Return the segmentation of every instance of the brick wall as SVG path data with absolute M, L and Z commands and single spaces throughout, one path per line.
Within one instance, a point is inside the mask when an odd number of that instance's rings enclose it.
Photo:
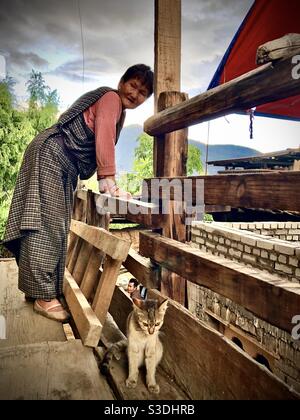
M 189 282 L 188 293 L 189 310 L 200 319 L 219 331 L 233 341 L 237 338 L 242 344 L 243 348 L 251 357 L 262 360 L 276 376 L 300 393 L 300 341 L 295 341 L 289 333 L 271 325 L 255 316 L 250 312 L 226 298 L 206 288 L 193 284 Z
M 198 286 L 188 282 L 188 294 L 189 310 L 198 317 L 217 329 L 230 339 L 240 345 L 250 355 L 265 364 L 274 374 L 300 393 L 300 340 L 295 341 L 289 333 L 279 329 L 258 318 L 234 302 L 204 287 Z M 280 276 L 288 281 L 300 283 L 300 243 L 285 241 L 281 238 L 292 236 L 292 240 L 296 240 L 296 232 L 300 224 L 275 222 L 265 223 L 216 223 L 192 222 L 192 246 L 212 254 L 221 256 Z M 275 238 L 269 234 L 275 232 Z
M 262 222 L 244 223 L 235 222 L 231 223 L 222 223 L 222 225 L 234 228 L 239 229 L 245 230 L 257 233 L 261 235 L 265 235 L 284 240 L 289 241 L 295 242 L 300 241 L 300 222 Z
M 191 242 L 202 250 L 209 252 L 215 255 L 220 255 L 224 257 L 280 276 L 294 282 L 300 283 L 300 243 L 294 243 L 248 231 L 236 229 L 225 224 L 215 223 L 193 222 L 191 232 Z

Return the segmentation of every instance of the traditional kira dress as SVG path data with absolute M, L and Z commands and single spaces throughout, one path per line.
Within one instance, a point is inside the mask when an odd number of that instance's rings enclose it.
M 25 152 L 24 157 L 15 188 L 5 232 L 3 243 L 16 257 L 19 268 L 19 289 L 29 296 L 40 299 L 52 299 L 62 294 L 62 290 L 67 246 L 67 240 L 70 224 L 74 190 L 77 184 L 78 175 L 83 179 L 89 179 L 97 169 L 95 146 L 95 134 L 88 126 L 84 120 L 83 113 L 106 93 L 114 90 L 107 87 L 101 87 L 83 95 L 60 117 L 57 123 L 37 136 L 29 145 Z M 116 142 L 119 136 L 126 115 L 122 113 L 120 118 L 116 125 Z

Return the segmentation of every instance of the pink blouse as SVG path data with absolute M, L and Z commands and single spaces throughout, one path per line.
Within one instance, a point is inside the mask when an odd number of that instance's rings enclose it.
M 85 121 L 88 126 L 95 134 L 96 155 L 97 167 L 97 178 L 108 176 L 114 176 L 116 172 L 115 157 L 116 126 L 121 116 L 122 110 L 122 104 L 119 96 L 116 92 L 110 91 L 102 96 L 98 101 L 91 106 L 83 113 Z

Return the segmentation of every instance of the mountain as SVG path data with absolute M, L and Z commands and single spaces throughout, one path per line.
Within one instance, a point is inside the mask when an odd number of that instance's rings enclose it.
M 222 160 L 226 159 L 246 157 L 253 156 L 257 156 L 263 153 L 254 149 L 242 146 L 228 144 L 224 145 L 212 144 L 214 145 L 209 145 L 208 152 L 208 161 Z M 201 153 L 201 158 L 204 170 L 205 168 L 206 148 L 206 144 L 198 142 L 194 140 L 189 140 L 189 144 L 193 145 L 200 149 Z M 208 174 L 214 174 L 225 168 L 220 166 L 216 167 L 217 166 L 208 165 Z
M 137 139 L 143 132 L 143 128 L 138 125 L 131 125 L 123 128 L 121 132 L 119 140 L 116 147 L 116 163 L 118 172 L 131 172 L 134 159 L 134 149 L 138 146 Z M 246 147 L 227 144 L 228 145 L 217 145 L 209 145 L 208 160 L 209 161 L 243 157 L 256 156 L 262 154 L 259 151 Z M 206 144 L 193 140 L 189 140 L 189 143 L 200 149 L 203 168 L 205 168 Z M 208 174 L 215 174 L 219 170 L 224 169 L 221 167 L 208 166 Z

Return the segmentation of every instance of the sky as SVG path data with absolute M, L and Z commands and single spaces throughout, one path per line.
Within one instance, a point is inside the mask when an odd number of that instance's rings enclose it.
M 0 79 L 7 73 L 17 81 L 15 92 L 21 102 L 26 99 L 26 82 L 32 69 L 42 72 L 47 85 L 53 90 L 57 88 L 60 98 L 60 110 L 64 110 L 69 106 L 83 93 L 99 86 L 109 86 L 116 88 L 121 76 L 130 65 L 143 62 L 154 68 L 154 0 L 0 0 Z M 252 4 L 254 0 L 182 0 L 182 44 L 181 91 L 188 93 L 190 98 L 205 91 L 222 57 L 239 26 Z M 292 122 L 259 117 L 254 118 L 254 139 L 249 139 L 249 120 L 248 116 L 229 115 L 207 123 L 203 123 L 189 128 L 189 138 L 211 144 L 237 144 L 256 149 L 262 152 L 269 152 L 299 146 L 300 122 Z M 142 125 L 145 120 L 153 114 L 153 97 L 136 110 L 128 111 L 125 125 L 136 124 Z

